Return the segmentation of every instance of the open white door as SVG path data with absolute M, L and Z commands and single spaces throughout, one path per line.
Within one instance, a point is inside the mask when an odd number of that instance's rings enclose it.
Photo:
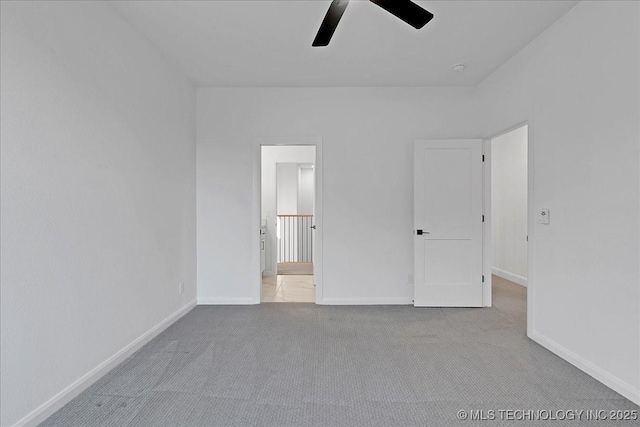
M 483 256 L 483 198 L 482 140 L 429 140 L 415 142 L 414 163 L 414 275 L 415 280 L 414 305 L 426 307 L 481 307 L 483 303 L 483 278 L 482 274 Z

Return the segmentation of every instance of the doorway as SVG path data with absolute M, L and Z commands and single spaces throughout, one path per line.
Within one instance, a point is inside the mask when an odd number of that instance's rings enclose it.
M 529 203 L 529 126 L 525 124 L 489 139 L 491 158 L 490 195 L 491 213 L 491 251 L 490 249 L 492 297 L 494 301 L 500 300 L 500 307 L 506 307 L 514 314 L 526 319 L 527 313 L 527 291 L 529 272 L 529 233 L 528 229 Z
M 316 302 L 317 287 L 315 277 L 315 271 L 317 240 L 316 236 L 317 224 L 316 206 L 317 202 L 316 145 L 260 145 L 260 181 L 261 266 L 260 301 L 264 303 L 301 302 Z

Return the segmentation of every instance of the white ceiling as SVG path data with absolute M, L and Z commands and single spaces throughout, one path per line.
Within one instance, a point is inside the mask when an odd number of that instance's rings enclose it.
M 578 1 L 517 1 L 416 1 L 434 14 L 434 19 L 421 30 L 416 30 L 369 1 L 351 1 L 328 48 L 312 48 L 311 44 L 331 0 L 181 1 L 110 1 L 117 11 L 182 69 L 198 86 L 475 86 L 573 7 Z M 458 63 L 467 63 L 467 69 L 461 73 L 452 72 L 452 66 Z

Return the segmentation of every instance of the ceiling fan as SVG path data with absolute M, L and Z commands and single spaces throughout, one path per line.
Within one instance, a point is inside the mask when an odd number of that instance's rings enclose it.
M 410 25 L 417 29 L 421 28 L 432 19 L 434 15 L 410 0 L 369 0 L 389 12 Z M 329 43 L 344 12 L 349 3 L 349 0 L 333 0 L 314 40 L 311 46 L 318 47 L 327 46 Z

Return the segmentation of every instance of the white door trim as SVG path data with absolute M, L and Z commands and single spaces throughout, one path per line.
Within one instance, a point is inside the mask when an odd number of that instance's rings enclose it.
M 492 221 L 491 206 L 491 139 L 483 139 L 483 154 L 484 158 L 483 165 L 483 211 L 484 215 L 483 232 L 483 274 L 485 279 L 483 283 L 483 307 L 492 307 L 492 229 L 491 225 Z
M 314 280 L 316 287 L 316 304 L 323 304 L 323 276 L 322 266 L 323 258 L 322 254 L 323 238 L 322 186 L 323 180 L 322 169 L 322 138 L 318 137 L 260 137 L 254 139 L 252 149 L 252 187 L 253 191 L 252 204 L 252 221 L 251 230 L 253 234 L 252 249 L 250 258 L 253 281 L 255 285 L 252 296 L 253 303 L 261 304 L 262 278 L 260 263 L 260 238 L 261 216 L 261 146 L 316 146 L 315 171 L 315 223 L 316 227 L 315 236 L 314 263 Z

